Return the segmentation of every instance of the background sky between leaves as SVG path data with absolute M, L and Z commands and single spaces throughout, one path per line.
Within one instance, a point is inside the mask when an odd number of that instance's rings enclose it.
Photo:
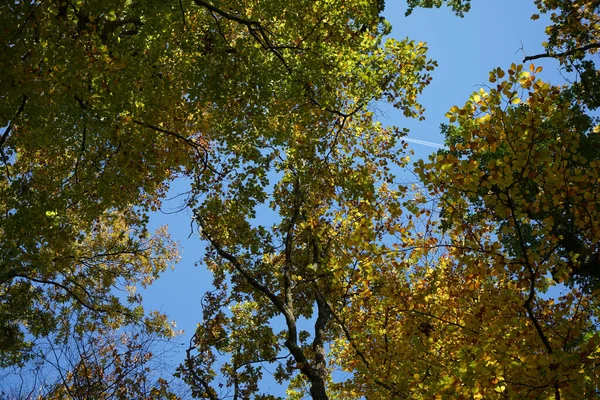
M 543 30 L 549 21 L 543 16 L 535 22 L 529 18 L 537 11 L 532 0 L 473 0 L 472 9 L 464 18 L 459 18 L 446 8 L 428 10 L 418 9 L 409 17 L 404 16 L 406 8 L 403 0 L 387 0 L 384 15 L 392 24 L 393 28 L 391 36 L 398 39 L 408 37 L 416 41 L 426 42 L 429 49 L 428 56 L 440 64 L 432 74 L 434 80 L 419 99 L 426 109 L 426 121 L 406 120 L 400 111 L 379 104 L 375 106 L 381 123 L 411 129 L 407 138 L 439 144 L 444 142 L 438 125 L 447 121 L 444 115 L 452 105 L 462 106 L 473 92 L 488 83 L 488 72 L 497 67 L 508 69 L 511 63 L 520 63 L 526 55 L 533 55 L 543 52 L 542 44 L 547 38 Z M 151 228 L 167 224 L 172 238 L 179 243 L 182 258 L 172 271 L 167 271 L 150 287 L 142 291 L 145 310 L 158 310 L 167 314 L 185 333 L 176 340 L 182 352 L 175 354 L 173 362 L 178 363 L 183 359 L 189 340 L 201 318 L 200 302 L 203 294 L 211 289 L 211 275 L 202 263 L 204 244 L 190 227 L 191 215 L 188 210 L 176 212 L 182 206 L 182 198 L 176 196 L 188 190 L 188 182 L 181 180 L 175 182 L 169 194 L 170 200 L 164 202 L 162 210 L 151 216 Z M 558 63 L 549 59 L 541 59 L 536 64 L 544 67 L 544 71 L 536 76 L 553 84 L 565 82 L 558 69 Z M 410 160 L 425 159 L 438 149 L 409 141 L 409 149 L 415 151 Z M 414 177 L 410 170 L 398 172 L 399 179 L 414 181 Z M 285 395 L 281 388 L 274 388 L 270 394 Z M 258 222 L 270 217 L 258 214 Z

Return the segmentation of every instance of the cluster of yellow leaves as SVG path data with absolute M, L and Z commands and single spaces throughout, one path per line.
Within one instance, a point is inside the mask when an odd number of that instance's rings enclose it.
M 474 93 L 464 107 L 452 107 L 447 117 L 458 125 L 452 132 L 450 149 L 431 157 L 430 163 L 418 162 L 415 169 L 425 184 L 426 193 L 415 197 L 417 205 L 408 208 L 420 218 L 405 218 L 394 227 L 401 241 L 378 257 L 369 252 L 365 259 L 355 258 L 359 277 L 345 291 L 350 298 L 337 313 L 343 332 L 332 344 L 332 362 L 353 377 L 331 385 L 332 397 L 343 399 L 436 398 L 550 398 L 579 399 L 596 395 L 598 387 L 598 286 L 560 285 L 572 279 L 587 257 L 597 257 L 596 243 L 600 242 L 599 208 L 595 192 L 600 182 L 600 164 L 581 145 L 593 146 L 597 129 L 589 127 L 560 87 L 554 87 L 534 77 L 542 69 L 531 65 L 527 72 L 522 65 L 513 65 L 506 71 L 496 69 L 490 73 L 490 87 Z M 581 234 L 586 255 L 565 251 L 565 236 L 574 231 Z M 418 229 L 428 205 L 427 194 L 440 204 L 442 220 L 425 220 L 423 230 Z M 571 224 L 572 230 L 564 230 L 565 221 Z

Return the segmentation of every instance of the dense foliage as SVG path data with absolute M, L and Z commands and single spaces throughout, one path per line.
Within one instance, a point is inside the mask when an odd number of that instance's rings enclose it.
M 389 39 L 390 24 L 381 17 L 383 1 L 361 0 L 210 2 L 202 0 L 161 1 L 147 0 L 42 1 L 16 1 L 0 6 L 0 127 L 0 366 L 21 371 L 30 363 L 57 370 L 61 378 L 40 392 L 51 398 L 178 398 L 165 379 L 155 379 L 145 363 L 152 358 L 151 339 L 174 335 L 163 314 L 144 314 L 135 288 L 149 284 L 177 260 L 177 250 L 164 229 L 148 232 L 148 214 L 158 209 L 172 180 L 184 175 L 192 183 L 186 203 L 207 249 L 203 264 L 213 274 L 213 290 L 204 296 L 201 320 L 176 375 L 188 385 L 191 397 L 214 399 L 276 398 L 261 385 L 268 370 L 293 399 L 510 398 L 580 399 L 598 396 L 600 351 L 598 326 L 600 280 L 599 125 L 593 113 L 598 104 L 598 71 L 592 57 L 600 46 L 597 29 L 598 1 L 536 0 L 540 13 L 551 14 L 545 53 L 527 56 L 525 62 L 554 57 L 575 80 L 561 87 L 543 82 L 541 66 L 516 64 L 491 71 L 488 86 L 473 94 L 463 107 L 453 106 L 444 127 L 448 148 L 413 166 L 424 186 L 405 186 L 393 174 L 409 165 L 403 129 L 381 126 L 370 107 L 375 101 L 387 101 L 409 118 L 422 118 L 423 108 L 416 98 L 430 81 L 435 62 L 427 59 L 425 43 Z M 460 16 L 469 11 L 470 1 L 407 1 L 408 9 L 448 6 Z M 48 365 L 47 347 L 65 349 L 66 361 Z

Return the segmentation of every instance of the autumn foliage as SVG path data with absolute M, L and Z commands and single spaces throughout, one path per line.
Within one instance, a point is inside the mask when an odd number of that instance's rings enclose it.
M 593 57 L 600 46 L 597 24 L 599 6 L 596 1 L 535 0 L 540 13 L 550 16 L 544 52 L 490 72 L 487 83 L 462 105 L 449 109 L 445 149 L 411 166 L 402 128 L 382 126 L 372 109 L 375 101 L 388 102 L 408 118 L 422 119 L 424 110 L 418 99 L 437 64 L 426 56 L 426 43 L 386 38 L 392 28 L 382 16 L 383 1 L 337 0 L 303 2 L 182 0 L 178 1 L 17 1 L 0 6 L 0 97 L 0 332 L 0 367 L 22 371 L 29 362 L 62 373 L 46 395 L 51 398 L 138 398 L 276 399 L 263 385 L 268 372 L 286 388 L 289 399 L 363 399 L 447 398 L 580 399 L 597 397 L 600 392 L 598 313 L 600 294 L 600 125 L 594 111 L 600 103 L 598 71 Z M 164 228 L 148 232 L 149 213 L 158 210 L 171 182 L 181 176 L 192 182 L 184 203 L 207 250 L 201 265 L 212 273 L 214 289 L 203 296 L 200 320 L 181 365 L 173 373 L 190 391 L 171 391 L 172 379 L 151 375 L 152 339 L 175 335 L 165 315 L 144 312 L 136 289 L 149 284 L 178 259 L 177 250 Z M 545 58 L 557 59 L 574 80 L 560 87 L 544 82 L 541 64 Z M 408 0 L 408 9 L 450 6 L 459 16 L 470 10 L 469 0 Z M 76 349 L 64 363 L 49 363 L 40 340 L 55 349 Z M 402 184 L 395 174 L 412 167 L 420 183 Z

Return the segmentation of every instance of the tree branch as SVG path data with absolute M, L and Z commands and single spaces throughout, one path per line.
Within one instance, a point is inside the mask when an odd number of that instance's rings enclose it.
M 201 384 L 204 390 L 204 394 L 208 397 L 209 400 L 220 400 L 215 391 L 209 384 L 205 379 L 198 375 L 194 367 L 194 358 L 191 354 L 192 349 L 193 350 L 197 348 L 193 343 L 195 339 L 196 335 L 195 333 L 190 340 L 190 345 L 186 351 L 186 358 L 184 366 L 185 366 L 195 380 Z
M 58 287 L 65 291 L 69 295 L 72 297 L 80 304 L 91 311 L 96 312 L 107 312 L 108 310 L 96 307 L 88 303 L 76 294 L 69 288 L 63 284 L 55 281 L 34 278 L 23 274 L 17 274 L 13 274 L 13 277 L 17 277 L 25 279 L 37 283 L 50 285 Z
M 235 256 L 225 250 L 206 230 L 201 219 L 197 215 L 197 221 L 201 229 L 204 236 L 213 247 L 219 256 L 231 263 L 237 272 L 256 290 L 268 298 L 271 302 L 283 315 L 286 321 L 287 331 L 287 337 L 285 341 L 285 345 L 292 355 L 297 364 L 300 366 L 300 370 L 308 379 L 311 383 L 311 392 L 313 399 L 322 400 L 327 400 L 328 398 L 324 390 L 324 382 L 321 390 L 320 382 L 322 379 L 315 367 L 310 364 L 302 349 L 298 344 L 298 335 L 296 321 L 293 311 L 276 295 L 265 285 L 260 282 L 255 278 L 246 270 Z M 315 396 L 312 389 L 313 385 L 318 390 L 319 396 Z
M 346 339 L 367 370 L 371 369 L 370 368 L 370 362 L 366 357 L 364 352 L 360 350 L 347 326 L 346 326 L 344 322 L 333 310 L 329 304 L 327 304 L 330 313 L 340 327 Z M 382 381 L 374 377 L 373 382 L 385 389 L 389 391 L 391 395 L 398 396 L 401 398 L 406 398 L 406 394 L 400 392 L 391 384 Z
M 206 146 L 199 142 L 191 139 L 179 133 L 168 130 L 145 122 L 138 120 L 133 120 L 133 122 L 137 124 L 148 128 L 175 138 L 178 140 L 182 141 L 199 152 L 201 151 L 203 154 L 202 159 L 202 163 L 205 169 L 207 169 L 219 176 L 223 174 L 217 171 L 209 164 L 208 159 L 208 150 Z
M 572 55 L 578 52 L 584 52 L 593 49 L 600 48 L 600 43 L 590 43 L 590 44 L 577 48 L 572 49 L 561 53 L 551 54 L 553 53 L 543 53 L 531 56 L 528 56 L 523 59 L 523 62 L 525 62 L 537 59 L 546 58 L 559 58 Z
M 3 160 L 3 162 L 6 162 L 6 158 L 4 150 L 4 145 L 13 127 L 13 123 L 12 119 L 0 138 L 0 152 L 2 156 Z M 14 118 L 18 118 L 23 111 L 28 98 L 27 95 L 23 95 L 21 104 L 20 105 L 16 113 Z

